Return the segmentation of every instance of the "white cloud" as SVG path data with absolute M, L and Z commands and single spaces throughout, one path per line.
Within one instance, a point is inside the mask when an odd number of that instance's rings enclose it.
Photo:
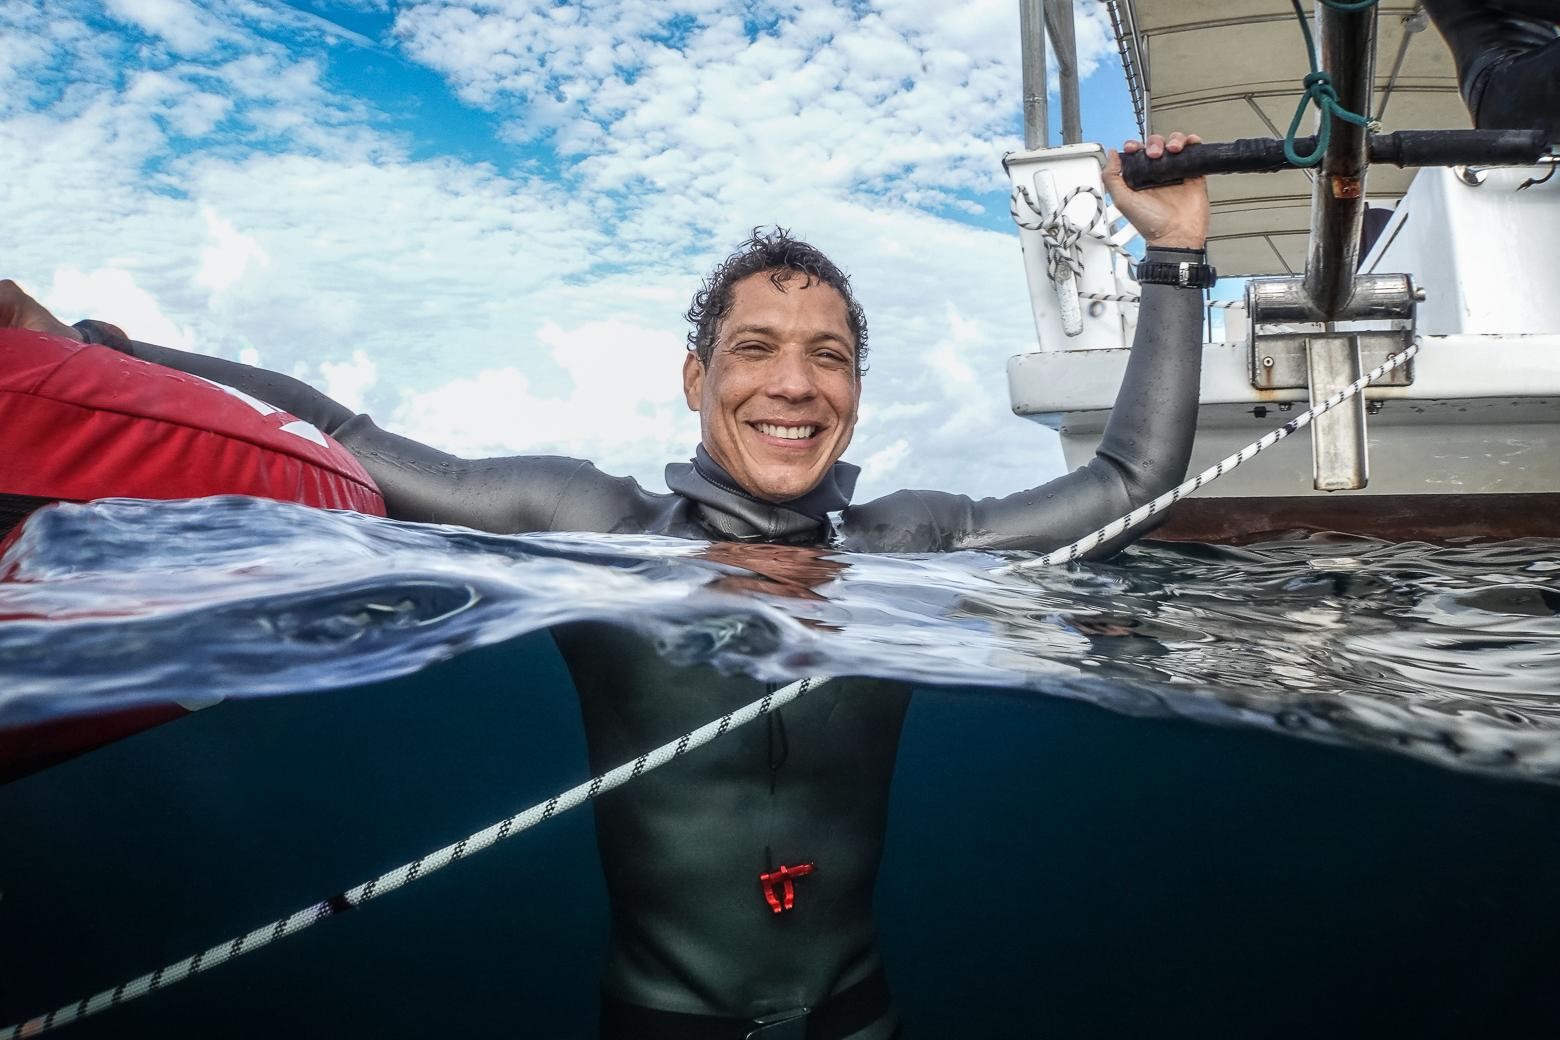
M 696 419 L 687 409 L 680 390 L 681 330 L 645 327 L 616 317 L 567 327 L 546 321 L 533 337 L 568 376 L 550 389 L 537 388 L 526 371 L 513 367 L 489 370 L 405 397 L 390 419 L 397 430 L 468 457 L 524 453 L 565 455 L 596 460 L 608 471 L 632 474 L 649 486 L 659 486 L 662 465 L 689 456 L 698 436 Z
M 194 281 L 216 293 L 229 289 L 242 279 L 252 265 L 268 267 L 271 259 L 253 237 L 240 233 L 232 223 L 208 206 L 201 209 L 209 237 L 209 244 L 202 249 L 199 268 L 194 275 Z
M 25 85 L 27 71 L 45 60 L 49 52 L 48 44 L 38 36 L 28 35 L 13 31 L 0 31 L 0 87 L 7 88 L 8 93 Z M 11 29 L 10 25 L 0 22 L 0 27 Z
M 131 273 L 117 268 L 100 268 L 88 273 L 67 264 L 56 269 L 50 285 L 39 294 L 39 301 L 59 316 L 99 316 L 131 331 L 131 337 L 187 349 L 194 346 L 194 337 L 188 328 L 180 325 L 166 315 L 152 294 L 138 284 Z
M 533 394 L 527 374 L 514 368 L 484 370 L 473 377 L 452 380 L 435 389 L 410 395 L 395 412 L 390 423 L 395 429 L 417 439 L 436 444 L 464 457 L 484 457 L 516 453 L 507 446 L 525 439 L 545 409 L 559 416 L 558 402 L 539 401 Z M 538 448 L 526 448 L 527 453 L 544 453 Z
M 588 187 L 646 201 L 636 233 L 650 234 L 650 224 L 680 235 L 712 226 L 711 214 L 727 212 L 753 199 L 823 191 L 916 205 L 974 207 L 959 194 L 999 188 L 1001 152 L 1017 146 L 1015 117 L 1018 55 L 1016 16 L 1007 0 L 957 4 L 883 1 L 859 18 L 847 3 L 798 5 L 777 10 L 774 24 L 750 31 L 741 18 L 711 4 L 584 2 L 561 9 L 473 0 L 407 4 L 396 18 L 396 32 L 412 55 L 445 75 L 463 98 L 503 114 L 518 140 L 553 134 L 560 148 L 578 158 L 576 173 Z M 1096 4 L 1079 7 L 1080 67 L 1089 72 L 1110 45 Z M 675 46 L 644 40 L 680 20 L 695 26 Z
M 862 465 L 864 472 L 875 475 L 890 474 L 897 474 L 911 454 L 911 445 L 909 439 L 901 437 L 867 457 Z
M 106 0 L 105 6 L 111 14 L 136 26 L 145 32 L 161 39 L 178 53 L 197 54 L 207 51 L 228 34 L 218 20 L 188 0 Z
M 323 361 L 320 366 L 322 380 L 317 387 L 328 396 L 356 412 L 366 411 L 366 393 L 375 384 L 378 374 L 377 364 L 362 350 L 353 350 L 350 362 Z

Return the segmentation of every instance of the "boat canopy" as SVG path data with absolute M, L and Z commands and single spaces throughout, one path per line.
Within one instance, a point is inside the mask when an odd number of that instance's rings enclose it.
M 1293 116 L 1309 66 L 1293 7 L 1287 0 L 1116 0 L 1119 41 L 1135 108 L 1146 132 L 1193 131 L 1210 141 L 1283 136 Z M 1311 175 L 1308 171 L 1210 178 L 1213 212 L 1209 248 L 1212 260 L 1225 275 L 1298 274 L 1304 269 L 1311 215 Z M 1471 124 L 1458 91 L 1454 65 L 1447 47 L 1415 3 L 1399 0 L 1379 4 L 1373 113 L 1386 130 L 1468 128 Z M 1415 171 L 1375 165 L 1367 181 L 1367 197 L 1376 204 L 1392 204 L 1405 193 Z M 1314 106 L 1301 127 L 1304 134 L 1315 133 Z

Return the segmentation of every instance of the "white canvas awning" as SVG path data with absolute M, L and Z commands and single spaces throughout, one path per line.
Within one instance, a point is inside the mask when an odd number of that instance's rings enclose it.
M 1121 0 L 1123 43 L 1134 66 L 1131 88 L 1146 103 L 1148 132 L 1195 131 L 1208 140 L 1282 136 L 1291 121 L 1309 67 L 1300 28 L 1289 0 Z M 1306 172 L 1290 171 L 1275 174 L 1221 176 L 1209 180 L 1214 212 L 1209 254 L 1223 275 L 1300 273 L 1304 266 L 1310 218 L 1311 180 Z M 1379 5 L 1374 110 L 1385 130 L 1466 128 L 1471 125 L 1458 91 L 1452 58 L 1442 39 L 1407 0 L 1385 0 Z M 1391 203 L 1402 195 L 1415 171 L 1379 165 L 1370 169 L 1366 193 L 1373 202 Z M 1304 123 L 1304 133 L 1314 133 L 1314 109 Z

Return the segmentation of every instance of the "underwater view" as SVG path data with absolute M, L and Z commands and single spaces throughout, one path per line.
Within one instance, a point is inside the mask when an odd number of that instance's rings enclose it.
M 35 513 L 0 562 L 0 833 L 0 1028 L 89 996 L 333 895 L 590 778 L 578 701 L 550 630 L 589 621 L 633 629 L 675 667 L 711 667 L 780 685 L 805 676 L 874 676 L 912 683 L 876 900 L 884 957 L 907 1037 L 1552 1035 L 1560 1019 L 1551 997 L 1560 927 L 1560 564 L 1553 541 L 1438 546 L 1317 536 L 1238 547 L 1148 541 L 1110 560 L 992 576 L 1023 555 L 865 556 L 808 549 L 601 535 L 496 536 L 243 498 L 166 503 L 114 500 Z M 74 1036 L 593 1036 L 609 912 L 588 809 L 574 810 L 319 927 L 62 1030 Z M 80 754 L 58 734 L 96 731 L 117 716 L 129 735 Z M 722 739 L 689 754 L 721 756 Z

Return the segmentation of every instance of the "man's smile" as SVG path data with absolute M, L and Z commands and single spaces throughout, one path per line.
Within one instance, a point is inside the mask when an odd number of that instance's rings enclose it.
M 776 440 L 786 442 L 784 446 L 791 447 L 810 446 L 822 428 L 818 423 L 796 423 L 761 421 L 753 421 L 748 424 L 767 440 Z

